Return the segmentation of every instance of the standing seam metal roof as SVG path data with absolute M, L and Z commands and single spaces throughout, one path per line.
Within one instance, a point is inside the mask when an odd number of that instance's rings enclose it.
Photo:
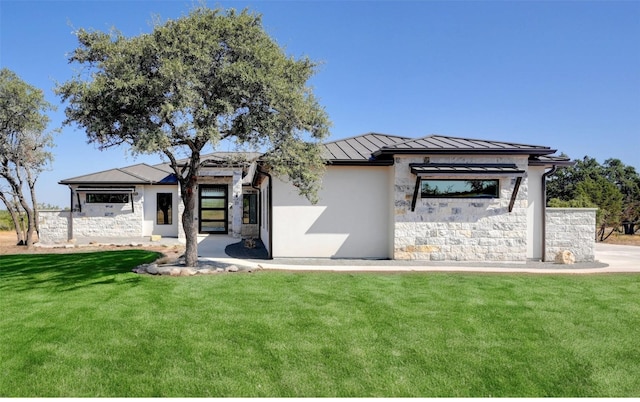
M 423 154 L 436 153 L 487 154 L 528 154 L 533 164 L 545 165 L 551 163 L 569 163 L 568 158 L 547 156 L 553 154 L 556 150 L 543 146 L 523 144 L 432 135 L 417 139 L 400 136 L 376 133 L 369 133 L 361 135 L 342 139 L 323 144 L 323 156 L 330 163 L 357 164 L 383 162 L 387 159 L 379 159 L 380 155 L 406 154 L 410 153 Z M 118 168 L 62 180 L 59 184 L 175 184 L 177 181 L 169 164 L 165 162 L 152 166 L 143 163 L 123 168 Z M 218 162 L 224 162 L 226 153 L 214 153 L 202 156 L 202 160 L 209 160 L 210 164 L 214 165 Z M 258 154 L 248 153 L 244 156 L 255 158 Z M 183 164 L 186 159 L 178 162 Z
M 411 139 L 407 137 L 375 133 L 368 133 L 362 135 L 334 141 L 324 144 L 324 158 L 331 161 L 370 161 L 373 153 L 383 147 Z
M 162 169 L 162 165 L 152 166 L 143 163 L 122 168 L 116 168 L 63 180 L 58 183 L 63 184 L 82 184 L 86 183 L 105 184 L 173 184 L 177 182 L 173 176 L 172 172 Z
M 400 152 L 405 153 L 414 151 L 421 152 L 432 152 L 436 153 L 443 152 L 491 152 L 506 153 L 510 152 L 519 153 L 544 154 L 551 154 L 557 151 L 545 146 L 522 144 L 496 141 L 482 140 L 443 136 L 439 135 L 432 135 L 418 139 L 411 139 L 382 147 L 375 154 Z

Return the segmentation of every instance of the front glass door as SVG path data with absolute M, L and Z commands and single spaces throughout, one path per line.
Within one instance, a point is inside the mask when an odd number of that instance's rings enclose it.
M 228 189 L 227 185 L 200 185 L 199 210 L 199 233 L 214 233 L 224 234 L 228 233 L 228 212 L 227 208 L 228 202 Z

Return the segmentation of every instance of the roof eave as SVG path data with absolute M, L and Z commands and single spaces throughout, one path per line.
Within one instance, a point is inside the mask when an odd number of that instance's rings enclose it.
M 550 149 L 524 149 L 520 150 L 512 149 L 477 149 L 473 150 L 467 149 L 381 149 L 371 154 L 375 157 L 383 155 L 394 155 L 398 154 L 405 155 L 412 154 L 419 155 L 423 155 L 427 154 L 432 155 L 437 154 L 454 155 L 547 155 L 555 153 L 558 150 Z
M 114 182 L 108 181 L 69 181 L 63 180 L 58 182 L 58 184 L 63 185 L 130 185 L 134 185 L 153 184 L 148 182 L 134 182 L 112 181 Z
M 136 185 L 174 185 L 178 183 L 177 180 L 175 182 L 159 181 L 138 181 L 134 182 L 118 181 L 76 181 L 62 180 L 57 183 L 63 185 L 93 185 L 97 186 L 102 185 L 129 185 L 127 186 Z
M 571 166 L 575 165 L 575 162 L 570 160 L 562 161 L 556 161 L 550 160 L 546 161 L 534 160 L 530 160 L 528 164 L 530 166 L 549 166 L 547 167 L 556 166 L 560 167 L 567 166 Z
M 394 164 L 394 160 L 374 160 L 376 159 L 368 160 L 360 160 L 344 159 L 342 160 L 332 159 L 325 162 L 326 165 L 339 166 L 390 166 Z

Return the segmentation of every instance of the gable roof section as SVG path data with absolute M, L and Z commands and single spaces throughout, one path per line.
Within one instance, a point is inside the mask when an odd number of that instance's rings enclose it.
M 176 184 L 177 182 L 170 169 L 168 171 L 163 164 L 152 166 L 143 163 L 121 168 L 116 168 L 95 173 L 85 175 L 63 180 L 58 183 L 63 184 L 98 184 L 102 185 L 113 184 Z
M 410 139 L 392 144 L 386 145 L 373 153 L 375 157 L 386 154 L 496 154 L 511 154 L 544 155 L 553 154 L 556 150 L 543 146 L 522 144 L 483 140 L 470 139 L 437 135 L 431 135 L 418 139 Z
M 139 184 L 177 184 L 177 180 L 174 173 L 168 162 L 164 162 L 152 166 L 144 163 L 134 165 L 122 168 L 116 168 L 71 178 L 60 181 L 59 184 L 86 184 L 103 185 L 126 184 L 130 185 Z M 205 166 L 220 167 L 227 167 L 237 165 L 242 160 L 257 158 L 261 154 L 255 153 L 216 152 L 208 154 L 202 155 L 201 159 L 205 162 Z M 189 160 L 186 158 L 177 161 L 179 166 L 183 165 Z
M 332 164 L 372 163 L 375 163 L 372 154 L 382 148 L 390 145 L 409 140 L 411 138 L 392 135 L 373 133 L 369 133 L 357 136 L 334 141 L 323 144 L 323 157 Z

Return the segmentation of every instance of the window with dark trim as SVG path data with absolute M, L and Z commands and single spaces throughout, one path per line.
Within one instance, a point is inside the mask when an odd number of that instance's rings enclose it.
M 125 193 L 86 193 L 86 203 L 107 203 L 111 204 L 122 203 L 128 203 L 130 195 Z
M 499 180 L 495 179 L 491 180 L 465 179 L 422 179 L 420 185 L 421 198 L 499 198 Z
M 172 193 L 157 193 L 157 206 L 156 221 L 158 225 L 172 225 Z
M 243 194 L 243 224 L 257 224 L 257 203 L 258 199 L 256 193 L 252 193 L 248 194 Z

